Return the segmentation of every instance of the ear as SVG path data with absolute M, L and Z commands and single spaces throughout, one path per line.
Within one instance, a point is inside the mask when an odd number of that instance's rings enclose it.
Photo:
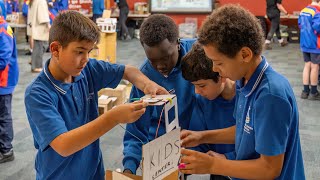
M 52 56 L 54 56 L 56 58 L 60 57 L 59 56 L 59 51 L 61 46 L 59 42 L 55 41 L 53 41 L 50 45 L 50 50 L 52 54 Z
M 247 47 L 242 47 L 240 51 L 243 62 L 250 62 L 253 57 L 253 53 L 251 49 Z

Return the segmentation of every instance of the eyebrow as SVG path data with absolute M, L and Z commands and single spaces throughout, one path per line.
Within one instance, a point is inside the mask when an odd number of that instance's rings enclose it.
M 83 47 L 76 47 L 78 49 L 87 50 L 89 50 Z

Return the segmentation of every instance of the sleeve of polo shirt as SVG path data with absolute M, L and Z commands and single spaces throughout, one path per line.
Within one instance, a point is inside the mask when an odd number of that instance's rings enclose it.
M 39 24 L 48 23 L 50 22 L 48 7 L 47 2 L 43 1 L 42 0 L 39 4 L 39 7 L 37 9 L 37 19 L 39 23 Z
M 46 150 L 50 143 L 59 135 L 68 131 L 66 127 L 65 122 L 58 111 L 57 107 L 53 104 L 53 100 L 49 94 L 43 90 L 39 89 L 32 89 L 26 92 L 25 99 L 25 103 L 26 111 L 28 118 L 35 140 L 39 145 L 41 151 Z
M 289 101 L 281 97 L 269 94 L 265 94 L 258 98 L 254 106 L 253 110 L 253 114 L 255 138 L 255 148 L 258 153 L 269 156 L 274 156 L 279 155 L 285 153 L 286 148 L 288 139 L 293 109 Z
M 89 64 L 88 64 L 91 75 L 92 80 L 96 89 L 96 91 L 98 91 L 103 88 L 110 87 L 108 88 L 113 88 L 117 87 L 123 77 L 125 66 L 123 65 L 116 64 L 112 64 L 108 62 L 96 60 L 94 59 L 90 59 Z

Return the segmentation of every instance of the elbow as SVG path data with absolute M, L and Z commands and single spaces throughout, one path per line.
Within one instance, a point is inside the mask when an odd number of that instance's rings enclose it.
M 268 168 L 267 172 L 268 172 L 265 177 L 265 179 L 274 179 L 278 178 L 281 174 L 282 168 L 272 167 L 268 167 L 267 170 Z
M 57 147 L 53 147 L 53 148 L 59 155 L 63 157 L 67 157 L 73 154 L 73 153 L 69 151 L 67 147 L 61 146 Z

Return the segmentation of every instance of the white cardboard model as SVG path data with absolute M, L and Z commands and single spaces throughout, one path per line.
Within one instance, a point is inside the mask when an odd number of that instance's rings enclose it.
M 180 128 L 177 128 L 152 141 L 142 147 L 143 153 L 142 151 L 143 157 L 143 180 L 161 180 L 169 175 L 178 169 L 178 165 L 181 153 L 180 136 Z
M 166 131 L 167 133 L 174 129 L 179 127 L 178 112 L 177 99 L 176 95 L 171 94 L 169 95 L 158 95 L 156 96 L 151 98 L 150 94 L 140 98 L 144 101 L 149 103 L 149 105 L 154 106 L 160 106 L 164 105 L 165 106 L 164 111 L 165 121 L 166 127 Z M 175 108 L 175 114 L 174 119 L 170 122 L 168 117 L 168 113 L 171 108 Z

